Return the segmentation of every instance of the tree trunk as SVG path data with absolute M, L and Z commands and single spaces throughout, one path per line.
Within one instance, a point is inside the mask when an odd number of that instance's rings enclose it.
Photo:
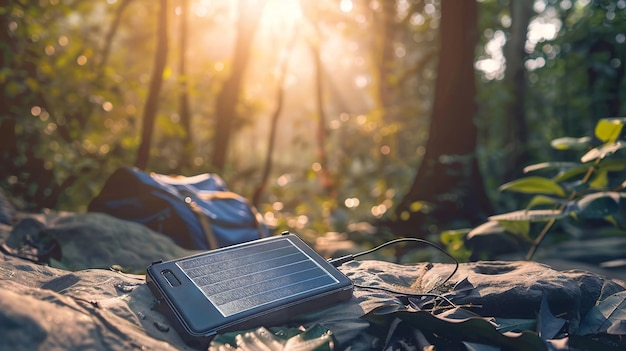
M 280 66 L 280 73 L 277 80 L 276 97 L 276 104 L 273 112 L 271 118 L 270 133 L 268 139 L 268 146 L 263 169 L 260 181 L 253 194 L 252 201 L 253 206 L 257 207 L 260 202 L 261 197 L 265 189 L 271 170 L 273 162 L 273 155 L 278 124 L 279 119 L 284 105 L 284 95 L 285 91 L 284 86 L 287 74 L 291 53 L 297 37 L 298 32 L 296 27 L 287 48 L 287 52 Z
M 383 1 L 379 22 L 376 27 L 380 32 L 376 46 L 374 50 L 375 56 L 375 62 L 376 68 L 378 108 L 380 108 L 383 116 L 390 114 L 388 110 L 391 105 L 392 88 L 391 83 L 392 69 L 394 62 L 394 53 L 393 44 L 395 37 L 396 28 L 394 19 L 396 15 L 396 5 L 395 1 Z M 376 12 L 374 12 L 375 17 L 378 17 Z
M 182 148 L 177 167 L 179 174 L 182 169 L 192 165 L 191 159 L 193 152 L 193 143 L 191 127 L 191 116 L 189 103 L 188 86 L 188 78 L 186 70 L 186 55 L 187 47 L 188 25 L 188 0 L 181 0 L 181 10 L 179 36 L 180 47 L 179 50 L 179 74 L 180 84 L 179 107 L 180 122 L 185 134 L 182 141 Z
M 145 169 L 148 162 L 151 142 L 158 109 L 159 97 L 161 89 L 163 77 L 163 72 L 165 68 L 168 49 L 167 30 L 167 0 L 161 0 L 159 9 L 157 25 L 157 45 L 154 58 L 154 65 L 150 82 L 149 90 L 142 118 L 142 129 L 141 142 L 137 154 L 135 165 L 138 168 Z
M 109 28 L 105 37 L 104 44 L 100 55 L 100 59 L 97 70 L 98 78 L 96 78 L 96 82 L 99 83 L 104 73 L 108 60 L 110 53 L 113 40 L 119 28 L 123 14 L 126 9 L 130 4 L 132 0 L 122 0 L 118 6 L 115 13 L 113 20 Z
M 328 157 L 325 148 L 327 133 L 326 127 L 327 119 L 323 99 L 324 95 L 323 82 L 324 70 L 320 53 L 320 40 L 316 40 L 309 45 L 313 61 L 314 86 L 315 92 L 314 91 L 315 106 L 317 117 L 316 139 L 317 159 L 320 166 L 319 174 L 322 187 L 325 194 L 330 197 L 334 197 L 335 189 L 334 182 L 329 172 L 328 163 Z
M 239 99 L 242 82 L 250 56 L 251 47 L 255 31 L 259 21 L 265 1 L 257 1 L 239 0 L 238 5 L 239 17 L 237 23 L 237 34 L 230 75 L 223 85 L 217 97 L 215 115 L 216 123 L 215 125 L 211 163 L 214 172 L 222 172 L 225 166 L 231 133 L 232 133 L 233 121 L 237 118 L 236 109 Z
M 532 8 L 533 0 L 512 1 L 509 5 L 512 19 L 512 25 L 510 31 L 510 37 L 506 44 L 504 51 L 506 62 L 505 83 L 511 95 L 510 102 L 504 112 L 504 121 L 502 134 L 505 153 L 503 169 L 504 173 L 501 183 L 507 182 L 520 176 L 523 168 L 529 160 L 527 145 L 528 133 L 525 110 L 526 82 L 526 70 L 524 66 L 524 62 L 527 55 L 525 49 L 529 22 L 533 13 Z M 494 134 L 500 132 L 494 130 Z
M 2 171 L 11 167 L 17 155 L 17 138 L 15 130 L 16 124 L 14 113 L 11 112 L 11 97 L 7 92 L 7 82 L 3 80 L 0 84 L 0 168 Z M 9 31 L 10 9 L 0 13 L 0 42 L 8 47 L 8 53 L 0 56 L 0 67 L 13 67 L 14 63 L 14 59 L 12 53 L 14 50 L 13 40 L 9 37 Z M 6 175 L 3 171 L 4 178 L 8 176 L 8 171 Z
M 491 212 L 491 205 L 485 192 L 476 157 L 477 129 L 473 120 L 476 109 L 475 96 L 474 52 L 477 44 L 477 5 L 475 1 L 442 1 L 441 6 L 440 41 L 440 52 L 429 137 L 426 146 L 426 151 L 410 189 L 395 210 L 396 220 L 394 224 L 396 230 L 415 232 L 426 227 L 437 230 L 442 225 L 478 224 L 484 221 L 485 215 Z M 419 200 L 433 205 L 430 211 L 420 211 Z
M 397 98 L 397 91 L 398 86 L 394 77 L 394 72 L 393 68 L 395 63 L 394 43 L 398 36 L 398 27 L 396 21 L 397 12 L 396 11 L 397 5 L 395 1 L 382 1 L 382 10 L 379 15 L 375 10 L 374 15 L 378 20 L 376 24 L 377 31 L 380 33 L 376 39 L 377 44 L 374 49 L 375 55 L 375 69 L 376 93 L 375 100 L 376 104 L 375 109 L 380 112 L 380 122 L 389 125 L 398 123 L 398 108 L 399 102 Z M 377 152 L 378 173 L 381 175 L 381 181 L 388 185 L 392 182 L 389 172 L 385 172 L 391 157 L 397 156 L 397 134 L 383 136 L 377 147 L 388 146 L 390 151 L 389 155 Z

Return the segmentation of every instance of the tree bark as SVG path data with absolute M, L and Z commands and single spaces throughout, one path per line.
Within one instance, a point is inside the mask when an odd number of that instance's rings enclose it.
M 392 69 L 394 62 L 393 40 L 395 39 L 396 27 L 394 19 L 396 15 L 396 1 L 384 1 L 382 4 L 382 9 L 377 27 L 380 32 L 378 39 L 378 44 L 375 48 L 375 57 L 377 84 L 378 107 L 382 110 L 382 115 L 385 116 L 389 114 L 388 110 L 391 105 L 392 87 L 391 82 Z
M 233 121 L 237 118 L 236 109 L 239 99 L 242 82 L 250 56 L 251 47 L 255 31 L 258 25 L 265 2 L 261 0 L 257 1 L 239 0 L 238 5 L 239 17 L 237 23 L 237 34 L 230 75 L 223 85 L 217 97 L 215 115 L 215 132 L 213 142 L 213 147 L 211 161 L 211 165 L 214 172 L 222 172 L 225 167 L 229 144 L 233 126 Z
M 191 159 L 193 152 L 193 143 L 191 125 L 191 118 L 188 88 L 188 79 L 186 67 L 187 35 L 188 36 L 188 0 L 181 0 L 181 10 L 179 36 L 179 41 L 180 45 L 179 52 L 179 77 L 180 81 L 179 109 L 180 122 L 185 134 L 182 141 L 182 148 L 177 167 L 179 172 L 184 168 L 192 165 Z
M 284 103 L 284 95 L 285 91 L 284 86 L 289 64 L 291 53 L 297 37 L 298 32 L 296 27 L 287 48 L 287 52 L 280 66 L 280 73 L 277 80 L 276 97 L 276 104 L 273 112 L 271 118 L 270 133 L 268 139 L 268 146 L 263 169 L 260 181 L 253 194 L 252 201 L 252 205 L 257 207 L 260 202 L 261 197 L 265 189 L 272 168 L 273 160 L 273 155 L 279 119 L 281 115 Z
M 512 20 L 509 39 L 504 49 L 506 63 L 505 78 L 505 83 L 511 95 L 510 102 L 504 112 L 504 123 L 502 132 L 503 144 L 506 155 L 503 159 L 503 167 L 504 173 L 501 183 L 507 182 L 520 176 L 523 168 L 529 160 L 529 156 L 527 148 L 528 130 L 525 111 L 526 81 L 526 70 L 524 64 L 526 56 L 525 47 L 529 25 L 532 14 L 533 0 L 528 0 L 513 1 L 509 4 Z M 500 132 L 494 130 L 494 134 Z
M 105 37 L 104 45 L 101 52 L 100 56 L 100 60 L 98 66 L 98 77 L 95 82 L 99 83 L 106 67 L 110 53 L 113 40 L 121 23 L 121 20 L 125 10 L 132 1 L 133 0 L 122 0 L 118 6 L 115 13 L 113 20 L 109 28 Z
M 319 177 L 324 193 L 331 198 L 334 197 L 335 189 L 334 181 L 329 173 L 328 158 L 325 147 L 327 134 L 326 126 L 327 120 L 323 99 L 324 95 L 324 90 L 323 86 L 324 80 L 324 70 L 320 53 L 320 41 L 317 40 L 309 45 L 313 61 L 314 83 L 314 92 L 315 106 L 317 117 L 316 139 L 317 159 L 320 166 Z
M 393 68 L 395 63 L 394 43 L 397 37 L 398 27 L 395 19 L 397 15 L 396 10 L 397 5 L 395 1 L 382 1 L 382 9 L 376 26 L 380 34 L 377 37 L 377 44 L 374 49 L 375 55 L 376 98 L 376 110 L 380 111 L 380 121 L 388 125 L 398 122 L 398 108 L 393 108 L 398 106 L 397 95 L 398 82 L 394 82 L 394 72 Z M 385 154 L 377 152 L 378 173 L 381 174 L 381 179 L 388 185 L 391 181 L 388 172 L 384 171 L 388 164 L 390 157 L 397 156 L 397 152 L 396 135 L 387 135 L 382 138 L 378 146 L 387 145 L 391 150 L 390 154 Z M 378 17 L 376 11 L 374 17 Z
M 477 129 L 473 120 L 476 111 L 475 94 L 474 54 L 477 43 L 477 5 L 475 1 L 442 1 L 441 6 L 440 39 L 440 51 L 429 137 L 426 146 L 426 151 L 409 191 L 395 209 L 396 219 L 394 223 L 398 230 L 414 232 L 424 228 L 437 229 L 443 225 L 458 221 L 468 222 L 472 225 L 483 223 L 486 214 L 491 212 L 491 205 L 486 195 L 477 162 L 475 151 L 477 143 Z M 419 211 L 419 207 L 414 205 L 418 200 L 432 204 L 432 209 L 427 212 Z
M 14 115 L 10 109 L 11 105 L 11 98 L 7 92 L 7 84 L 3 80 L 0 84 L 0 152 L 1 159 L 0 170 L 8 169 L 12 164 L 11 160 L 15 160 L 17 153 L 17 138 L 15 130 L 16 122 Z M 9 34 L 10 9 L 0 13 L 0 42 L 4 43 L 9 48 L 8 53 L 0 56 L 0 67 L 11 67 L 15 64 L 12 52 L 14 52 L 14 44 L 12 39 Z M 6 177 L 8 174 L 4 174 Z
M 167 0 L 161 0 L 159 9 L 157 25 L 157 45 L 154 57 L 154 64 L 147 98 L 142 118 L 142 130 L 140 146 L 138 148 L 135 166 L 140 169 L 146 169 L 149 158 L 149 155 L 152 137 L 158 109 L 159 99 L 163 78 L 163 73 L 165 68 L 168 49 L 167 28 Z

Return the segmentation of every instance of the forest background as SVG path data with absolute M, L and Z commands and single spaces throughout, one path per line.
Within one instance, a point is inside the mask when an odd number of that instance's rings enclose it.
M 54 210 L 84 211 L 110 174 L 121 166 L 134 166 L 158 173 L 192 175 L 210 171 L 219 174 L 232 190 L 252 200 L 271 228 L 315 235 L 333 231 L 344 232 L 357 223 L 367 222 L 390 229 L 395 235 L 423 236 L 449 229 L 478 227 L 489 216 L 523 207 L 523 196 L 499 192 L 498 186 L 520 177 L 525 166 L 548 160 L 580 160 L 578 151 L 551 149 L 550 142 L 557 138 L 590 136 L 601 118 L 621 116 L 625 107 L 626 1 L 576 0 L 331 0 L 313 1 L 281 0 L 100 0 L 7 0 L 0 8 L 0 154 L 0 187 L 27 211 Z

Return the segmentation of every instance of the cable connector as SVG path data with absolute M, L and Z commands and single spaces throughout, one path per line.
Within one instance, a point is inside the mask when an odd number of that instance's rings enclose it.
M 355 259 L 355 256 L 350 254 L 351 255 L 348 255 L 332 259 L 330 259 L 327 261 L 335 267 L 338 267 L 342 265 L 347 262 L 351 261 Z

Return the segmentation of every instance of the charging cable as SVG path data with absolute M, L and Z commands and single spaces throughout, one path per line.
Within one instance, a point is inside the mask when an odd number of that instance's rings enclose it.
M 352 261 L 359 257 L 370 254 L 383 248 L 392 245 L 403 242 L 416 242 L 428 245 L 436 249 L 445 255 L 449 258 L 455 263 L 455 267 L 451 273 L 439 284 L 435 287 L 430 290 L 431 291 L 442 286 L 450 280 L 454 275 L 457 271 L 459 267 L 459 263 L 456 259 L 443 249 L 436 245 L 426 240 L 417 238 L 407 238 L 401 238 L 389 241 L 378 246 L 372 249 L 364 251 L 359 253 L 346 255 L 344 256 L 329 260 L 328 262 L 337 268 L 345 263 Z

